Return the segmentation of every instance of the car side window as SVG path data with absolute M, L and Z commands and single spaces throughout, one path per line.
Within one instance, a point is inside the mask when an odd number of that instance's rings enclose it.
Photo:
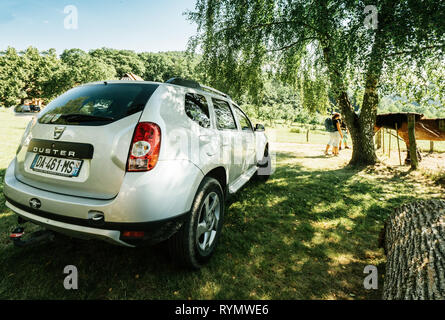
M 252 131 L 253 133 L 253 129 L 250 121 L 244 113 L 239 107 L 235 105 L 234 108 L 235 112 L 241 126 L 241 129 L 244 131 Z
M 185 111 L 188 117 L 200 125 L 201 127 L 208 128 L 210 127 L 210 123 L 209 110 L 207 101 L 205 97 L 201 95 L 192 93 L 187 93 L 185 97 Z
M 213 98 L 212 99 L 212 100 L 215 112 L 216 120 L 216 124 L 217 128 L 221 130 L 228 129 L 236 130 L 236 123 L 233 115 L 229 105 L 226 101 Z

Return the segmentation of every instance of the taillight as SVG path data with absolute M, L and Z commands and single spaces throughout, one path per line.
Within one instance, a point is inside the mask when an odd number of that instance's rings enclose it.
M 149 122 L 140 122 L 136 127 L 133 135 L 133 139 L 130 148 L 127 167 L 127 171 L 148 171 L 154 168 L 157 162 L 159 155 L 161 140 L 161 130 L 157 124 Z
M 121 237 L 124 238 L 143 238 L 145 234 L 145 232 L 143 231 L 123 231 Z

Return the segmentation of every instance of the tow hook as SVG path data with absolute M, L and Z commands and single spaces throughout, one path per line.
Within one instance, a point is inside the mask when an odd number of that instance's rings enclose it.
M 42 243 L 54 240 L 54 234 L 52 231 L 46 230 L 39 230 L 34 232 L 29 235 L 29 239 L 25 240 L 22 240 L 23 235 L 25 234 L 24 228 L 22 227 L 18 227 L 14 229 L 14 230 L 10 235 L 10 239 L 16 247 L 25 247 Z

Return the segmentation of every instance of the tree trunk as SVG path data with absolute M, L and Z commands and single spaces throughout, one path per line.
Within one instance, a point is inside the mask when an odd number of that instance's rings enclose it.
M 366 67 L 365 84 L 365 90 L 362 105 L 360 109 L 360 116 L 355 112 L 347 94 L 348 88 L 345 82 L 345 76 L 338 70 L 343 70 L 345 66 L 344 63 L 335 60 L 331 52 L 331 46 L 328 42 L 322 43 L 323 49 L 323 55 L 329 71 L 330 82 L 343 116 L 344 116 L 353 142 L 353 150 L 352 157 L 350 161 L 351 165 L 374 165 L 378 160 L 375 150 L 374 141 L 374 128 L 379 100 L 378 91 L 378 87 L 383 67 L 385 57 L 384 56 L 386 45 L 382 27 L 389 21 L 385 15 L 379 13 L 379 26 L 375 33 L 374 40 L 368 62 Z
M 374 129 L 379 101 L 378 86 L 383 66 L 384 57 L 383 56 L 383 51 L 384 45 L 382 37 L 381 29 L 378 29 L 375 34 L 374 42 L 372 48 L 365 78 L 365 90 L 359 118 L 359 129 L 362 145 L 357 152 L 353 153 L 350 164 L 367 165 L 375 164 L 378 160 L 375 150 L 374 139 Z
M 378 159 L 375 152 L 374 139 L 374 132 L 373 130 L 375 121 L 375 117 L 359 117 L 355 112 L 349 99 L 346 92 L 342 92 L 338 100 L 337 100 L 348 127 L 353 145 L 352 157 L 350 161 L 350 165 L 371 165 L 376 163 Z
M 368 71 L 367 76 L 366 87 L 363 104 L 361 110 L 360 117 L 355 111 L 351 103 L 347 93 L 347 87 L 342 76 L 338 70 L 340 69 L 336 63 L 331 60 L 329 46 L 323 49 L 325 60 L 329 70 L 330 79 L 333 91 L 336 97 L 337 103 L 340 109 L 350 133 L 353 145 L 352 156 L 350 163 L 352 165 L 374 165 L 378 160 L 375 152 L 374 139 L 374 126 L 376 117 L 378 101 L 377 88 L 378 78 L 380 74 L 373 71 Z M 377 63 L 370 63 L 369 70 L 374 70 L 372 67 L 378 67 Z M 383 63 L 380 59 L 378 62 Z
M 394 211 L 385 224 L 385 251 L 387 256 L 386 271 L 383 292 L 383 299 L 445 299 L 445 200 L 434 199 L 427 201 L 420 201 L 404 205 Z
M 375 164 L 378 160 L 375 150 L 374 139 L 373 135 L 370 135 L 366 127 L 369 126 L 369 123 L 362 124 L 361 122 L 354 135 L 351 132 L 351 137 L 353 141 L 353 150 L 352 157 L 349 164 L 354 165 L 371 165 Z

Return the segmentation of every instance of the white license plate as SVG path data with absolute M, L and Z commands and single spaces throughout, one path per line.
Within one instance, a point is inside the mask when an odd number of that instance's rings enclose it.
M 35 171 L 56 175 L 68 177 L 76 177 L 78 176 L 84 160 L 78 160 L 62 158 L 53 157 L 41 155 L 36 155 L 31 165 L 31 169 Z

